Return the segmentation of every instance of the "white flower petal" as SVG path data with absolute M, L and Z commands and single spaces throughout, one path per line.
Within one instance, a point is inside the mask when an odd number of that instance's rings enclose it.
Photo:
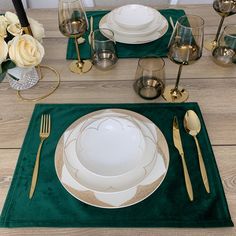
M 4 21 L 0 21 L 0 37 L 1 37 L 5 38 L 7 35 L 7 30 L 6 32 L 7 27 L 7 23 Z
M 21 24 L 10 24 L 7 28 L 7 30 L 10 34 L 14 36 L 21 35 L 22 35 L 23 31 L 20 25 Z
M 0 39 L 0 49 L 1 47 L 0 54 L 0 64 L 4 61 L 6 60 L 8 53 L 8 46 L 7 44 L 1 36 Z
M 7 11 L 5 14 L 6 19 L 8 20 L 9 24 L 19 24 L 19 20 L 17 15 L 14 13 Z
M 41 41 L 44 36 L 45 38 L 45 31 L 42 24 L 41 24 L 37 21 L 31 18 L 28 18 L 30 25 L 34 38 L 35 38 L 39 41 Z
M 12 61 L 14 61 L 17 66 L 22 67 L 30 67 L 37 66 L 41 61 L 44 55 L 44 49 L 42 45 L 35 39 L 31 36 L 26 34 L 25 35 L 17 36 L 11 41 L 9 43 L 9 55 Z

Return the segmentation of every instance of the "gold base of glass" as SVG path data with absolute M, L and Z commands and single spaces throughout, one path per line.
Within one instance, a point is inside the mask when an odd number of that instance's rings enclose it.
M 166 86 L 165 90 L 162 96 L 163 96 L 164 99 L 169 102 L 175 103 L 179 103 L 183 102 L 187 100 L 189 96 L 189 93 L 183 88 L 179 87 L 178 90 L 174 90 L 173 85 L 168 85 L 170 86 Z
M 89 60 L 86 60 L 82 61 L 82 63 L 77 62 L 79 61 L 73 61 L 70 65 L 69 67 L 71 72 L 79 74 L 82 74 L 87 72 L 91 70 L 92 66 L 92 64 Z
M 204 48 L 209 51 L 213 51 L 213 49 L 217 46 L 217 42 L 215 41 L 213 40 L 215 39 L 210 39 L 210 38 L 204 41 Z

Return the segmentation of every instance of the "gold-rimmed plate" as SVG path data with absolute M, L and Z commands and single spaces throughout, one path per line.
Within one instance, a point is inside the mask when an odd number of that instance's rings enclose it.
M 137 203 L 143 200 L 153 193 L 160 185 L 163 181 L 167 172 L 169 163 L 169 153 L 168 146 L 166 140 L 164 136 L 158 127 L 145 117 L 137 113 L 132 112 L 127 110 L 123 110 L 128 114 L 137 118 L 144 123 L 151 130 L 156 134 L 157 138 L 157 144 L 159 147 L 159 152 L 156 153 L 156 161 L 150 173 L 136 186 L 127 190 L 119 192 L 99 192 L 93 191 L 83 186 L 76 181 L 70 173 L 65 164 L 63 155 L 64 149 L 64 137 L 62 136 L 59 141 L 56 149 L 55 156 L 55 166 L 56 170 L 59 180 L 66 190 L 70 193 L 76 198 L 90 205 L 103 208 L 120 208 L 129 206 Z M 76 120 L 67 130 L 72 130 L 79 124 Z M 110 109 L 114 111 L 118 109 Z

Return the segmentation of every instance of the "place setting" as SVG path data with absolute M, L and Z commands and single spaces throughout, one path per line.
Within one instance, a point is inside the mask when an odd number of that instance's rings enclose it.
M 91 37 L 92 32 L 91 29 L 96 30 L 100 29 L 103 35 L 110 39 L 112 38 L 116 45 L 116 51 L 118 58 L 137 58 L 144 57 L 148 55 L 155 55 L 161 57 L 166 56 L 168 43 L 170 37 L 172 33 L 172 29 L 169 25 L 170 16 L 173 21 L 176 22 L 178 18 L 185 14 L 183 10 L 167 9 L 157 10 L 153 8 L 137 4 L 129 4 L 110 11 L 87 11 L 86 13 L 88 20 L 88 30 L 84 32 L 83 39 L 79 44 L 81 58 L 85 60 L 91 58 L 90 51 L 91 46 L 94 47 L 91 43 Z M 71 37 L 68 42 L 66 59 L 71 60 L 77 58 L 74 42 Z M 112 35 L 105 30 L 112 30 Z M 139 18 L 142 19 L 142 22 L 135 20 Z M 142 17 L 138 17 L 141 13 Z M 91 23 L 91 18 L 92 20 L 92 26 Z
M 35 104 L 25 137 L 20 152 L 14 175 L 0 218 L 0 227 L 180 227 L 196 228 L 203 227 L 232 227 L 233 225 L 216 161 L 200 107 L 197 102 L 186 102 L 191 94 L 184 88 L 179 86 L 182 70 L 187 65 L 191 65 L 202 57 L 204 42 L 204 19 L 200 16 L 187 14 L 182 10 L 169 9 L 159 10 L 139 4 L 129 4 L 118 7 L 110 11 L 85 11 L 81 1 L 68 1 L 60 0 L 58 7 L 58 27 L 63 36 L 69 37 L 66 58 L 73 60 L 69 65 L 69 73 L 78 74 L 78 79 L 93 69 L 106 73 L 114 68 L 120 58 L 138 58 L 137 66 L 130 89 L 132 94 L 144 102 L 138 103 L 68 103 L 45 103 Z M 217 43 L 212 52 L 212 59 L 221 66 L 225 64 L 234 64 L 236 43 L 235 36 L 235 25 L 227 25 L 222 33 L 218 35 Z M 167 61 L 162 57 L 166 57 L 179 66 L 175 83 L 167 86 L 165 73 Z M 156 102 L 162 98 L 164 102 Z M 219 54 L 224 50 L 224 56 Z
M 20 155 L 13 180 L 1 217 L 1 226 L 14 227 L 30 226 L 73 227 L 147 227 L 215 227 L 232 225 L 214 156 L 201 113 L 197 103 L 173 104 L 145 103 L 147 104 L 37 104 L 33 113 Z M 39 161 L 39 170 L 32 195 L 33 172 L 37 165 L 35 158 L 43 131 L 41 127 L 45 127 L 47 136 L 42 145 Z M 48 214 L 33 214 L 39 210 Z M 211 209 L 211 216 L 207 216 L 208 209 Z

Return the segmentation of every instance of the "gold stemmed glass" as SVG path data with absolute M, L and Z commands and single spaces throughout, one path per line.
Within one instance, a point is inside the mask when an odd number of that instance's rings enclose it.
M 221 30 L 223 23 L 226 17 L 236 14 L 236 0 L 214 0 L 213 5 L 214 10 L 221 16 L 221 19 L 218 27 L 217 32 L 214 39 L 210 39 L 205 42 L 205 46 L 204 47 L 209 50 L 213 50 L 217 45 L 217 44 Z
M 78 59 L 77 61 L 73 61 L 70 65 L 69 67 L 72 72 L 80 74 L 83 73 L 87 72 L 91 69 L 92 65 L 92 63 L 88 60 L 81 60 L 78 44 L 77 39 L 83 35 L 85 33 L 88 28 L 88 22 L 86 14 L 84 10 L 82 0 L 59 0 L 58 14 L 59 28 L 62 34 L 68 37 L 74 38 L 75 42 Z
M 188 65 L 193 63 L 201 57 L 202 53 L 204 34 L 204 21 L 201 17 L 193 15 L 185 15 L 178 19 L 173 33 L 170 40 L 169 45 L 169 49 L 168 56 L 170 60 L 177 64 L 179 64 L 179 68 L 176 82 L 174 88 L 171 86 L 167 86 L 163 94 L 164 99 L 170 102 L 183 102 L 187 100 L 189 95 L 185 89 L 179 87 L 179 82 L 182 70 L 183 65 Z

